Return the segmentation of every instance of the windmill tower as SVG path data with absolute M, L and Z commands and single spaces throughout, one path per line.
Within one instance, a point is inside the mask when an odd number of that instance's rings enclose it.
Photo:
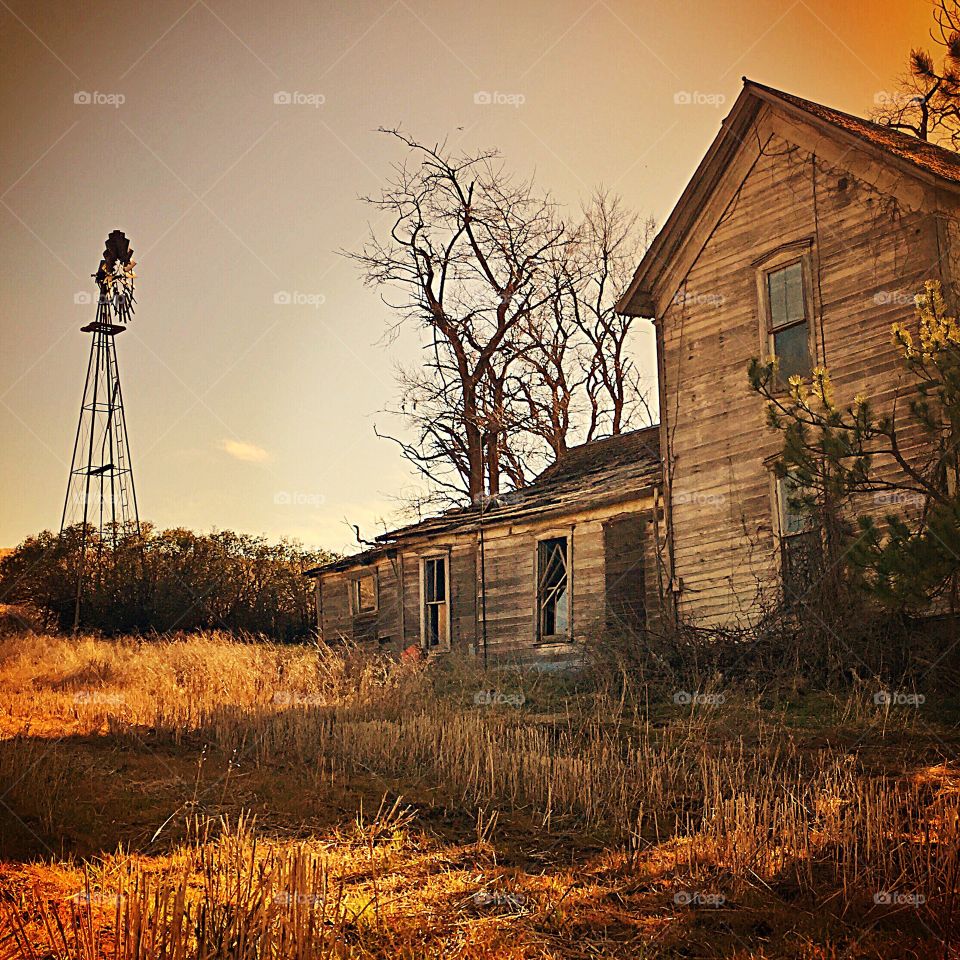
M 125 330 L 133 315 L 135 300 L 133 295 L 134 263 L 128 239 L 117 229 L 109 235 L 98 271 L 93 275 L 99 291 L 95 320 L 80 329 L 92 335 L 85 383 L 61 523 L 61 533 L 69 526 L 82 523 L 74 628 L 78 626 L 89 540 L 96 531 L 97 567 L 101 563 L 103 550 L 107 544 L 115 550 L 119 537 L 140 530 L 136 498 L 116 352 L 116 336 Z

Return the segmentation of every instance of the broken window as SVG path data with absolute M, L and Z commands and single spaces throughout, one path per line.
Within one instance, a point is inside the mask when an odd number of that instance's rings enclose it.
M 780 517 L 781 568 L 784 599 L 788 607 L 795 607 L 804 603 L 818 580 L 822 565 L 820 536 L 806 500 L 809 492 L 794 475 L 789 474 L 777 480 L 777 495 Z
M 767 303 L 771 353 L 778 359 L 778 379 L 784 387 L 792 376 L 810 377 L 812 367 L 809 344 L 809 320 L 805 290 L 803 265 L 800 260 L 766 273 Z
M 360 576 L 354 579 L 351 584 L 352 593 L 351 598 L 352 611 L 354 615 L 360 615 L 375 612 L 377 608 L 376 576 L 372 573 Z
M 778 496 L 781 518 L 781 534 L 786 537 L 801 534 L 811 529 L 811 518 L 807 500 L 809 496 L 809 490 L 799 481 L 795 475 L 789 473 L 784 476 L 778 478 Z
M 566 536 L 543 540 L 538 544 L 537 569 L 538 639 L 543 640 L 570 636 L 570 611 L 568 553 L 568 542 Z
M 449 620 L 447 562 L 447 557 L 426 558 L 423 563 L 424 633 L 424 644 L 428 649 L 449 646 Z

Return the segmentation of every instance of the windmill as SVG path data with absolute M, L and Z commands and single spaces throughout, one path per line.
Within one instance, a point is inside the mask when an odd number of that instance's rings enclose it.
M 97 273 L 92 275 L 99 290 L 95 320 L 80 329 L 92 335 L 85 383 L 61 523 L 61 533 L 70 526 L 80 523 L 81 537 L 74 624 L 74 630 L 79 626 L 84 571 L 89 537 L 96 530 L 97 568 L 103 562 L 103 548 L 109 544 L 115 551 L 119 538 L 132 532 L 139 534 L 140 528 L 115 343 L 116 336 L 125 330 L 134 313 L 134 263 L 129 241 L 121 231 L 115 230 L 109 234 Z

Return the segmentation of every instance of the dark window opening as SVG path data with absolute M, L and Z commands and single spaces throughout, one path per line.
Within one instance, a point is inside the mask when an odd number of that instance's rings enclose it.
M 424 643 L 429 648 L 446 646 L 449 640 L 448 623 L 447 560 L 443 557 L 424 560 Z
M 646 531 L 645 521 L 641 516 L 630 515 L 615 518 L 606 522 L 603 527 L 606 616 L 607 629 L 614 633 L 633 635 L 641 633 L 646 623 L 644 550 Z
M 777 487 L 780 515 L 782 570 L 782 583 L 785 602 L 788 608 L 798 607 L 805 603 L 819 579 L 822 566 L 821 542 L 818 530 L 807 501 L 808 492 L 795 476 L 789 474 L 777 480 Z

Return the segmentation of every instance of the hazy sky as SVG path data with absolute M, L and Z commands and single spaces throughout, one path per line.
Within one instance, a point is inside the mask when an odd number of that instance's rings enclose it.
M 404 0 L 316 3 L 299 0 L 196 0 L 112 3 L 0 0 L 0 90 L 4 144 L 0 157 L 0 346 L 0 548 L 59 522 L 90 339 L 78 329 L 93 318 L 93 306 L 75 303 L 76 294 L 89 293 L 106 233 L 118 227 L 132 239 L 138 266 L 138 316 L 117 342 L 141 516 L 161 526 L 238 529 L 343 550 L 353 540 L 344 517 L 372 534 L 412 478 L 394 446 L 372 433 L 394 393 L 392 365 L 418 356 L 414 338 L 380 344 L 389 313 L 336 250 L 359 246 L 370 214 L 356 197 L 376 190 L 401 154 L 376 128 L 400 125 L 424 140 L 453 136 L 466 149 L 497 146 L 517 171 L 535 176 L 563 202 L 575 204 L 599 183 L 617 190 L 631 207 L 663 221 L 717 130 L 746 76 L 863 115 L 901 69 L 909 46 L 924 42 L 929 15 L 927 0 L 693 0 L 498 0 L 482 4 Z M 653 370 L 653 336 L 646 323 L 635 347 L 644 369 Z M 687 106 L 674 101 L 680 92 L 706 94 Z

